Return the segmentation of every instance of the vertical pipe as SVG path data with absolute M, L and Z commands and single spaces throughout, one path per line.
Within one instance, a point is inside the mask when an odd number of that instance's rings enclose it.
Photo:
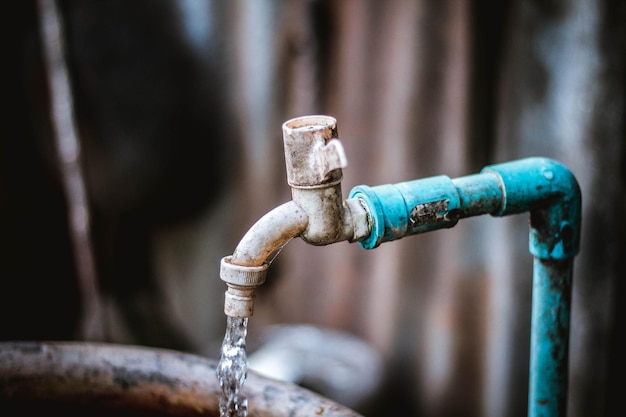
M 528 415 L 532 417 L 548 417 L 565 416 L 567 403 L 568 347 L 572 274 L 572 259 L 558 260 L 551 260 L 535 257 L 532 298 L 530 373 Z

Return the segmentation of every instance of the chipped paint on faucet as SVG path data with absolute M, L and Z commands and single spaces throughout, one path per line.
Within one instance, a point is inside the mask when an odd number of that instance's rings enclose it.
M 336 119 L 326 116 L 307 116 L 287 121 L 283 125 L 287 178 L 292 190 L 292 200 L 267 213 L 244 236 L 232 255 L 222 259 L 220 276 L 228 285 L 224 310 L 228 316 L 249 317 L 253 314 L 254 288 L 264 282 L 267 268 L 280 249 L 293 238 L 298 237 L 313 245 L 326 245 L 341 241 L 358 242 L 364 249 L 374 249 L 383 243 L 422 233 L 455 226 L 460 219 L 487 214 L 497 217 L 530 212 L 529 250 L 534 257 L 529 400 L 528 413 L 530 417 L 552 417 L 565 416 L 567 386 L 570 307 L 573 259 L 579 251 L 581 212 L 580 190 L 575 178 L 565 166 L 551 159 L 535 157 L 487 166 L 480 173 L 452 179 L 444 175 L 372 187 L 361 185 L 352 189 L 347 200 L 343 200 L 341 190 L 342 168 L 346 167 L 346 158 L 337 134 Z

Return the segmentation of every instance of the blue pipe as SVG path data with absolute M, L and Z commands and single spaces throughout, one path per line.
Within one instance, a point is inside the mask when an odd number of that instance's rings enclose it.
M 576 179 L 564 165 L 551 159 L 536 157 L 487 166 L 478 174 L 452 179 L 445 175 L 399 183 L 370 187 L 362 185 L 351 189 L 350 198 L 359 198 L 368 211 L 371 233 L 358 243 L 365 249 L 372 249 L 384 242 L 400 239 L 407 236 L 453 226 L 462 218 L 486 214 L 498 217 L 526 212 L 530 213 L 529 251 L 534 256 L 531 332 L 529 396 L 528 411 L 529 417 L 560 417 L 566 415 L 570 310 L 573 260 L 579 250 L 581 222 L 581 194 Z

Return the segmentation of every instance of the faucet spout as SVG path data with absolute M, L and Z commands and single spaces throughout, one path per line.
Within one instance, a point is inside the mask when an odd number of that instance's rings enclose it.
M 255 223 L 242 238 L 235 249 L 231 258 L 231 262 L 244 266 L 260 266 L 266 263 L 271 263 L 270 257 L 279 250 L 292 239 L 303 233 L 308 224 L 308 218 L 305 212 L 293 201 L 289 201 L 277 207 L 266 214 Z
M 266 272 L 272 260 L 272 255 L 277 253 L 281 248 L 293 238 L 299 235 L 305 230 L 308 220 L 305 214 L 298 205 L 291 201 L 275 208 L 259 219 L 242 238 L 232 255 L 222 258 L 220 268 L 220 277 L 228 286 L 225 296 L 224 312 L 229 316 L 244 318 L 253 315 L 255 288 L 265 282 Z

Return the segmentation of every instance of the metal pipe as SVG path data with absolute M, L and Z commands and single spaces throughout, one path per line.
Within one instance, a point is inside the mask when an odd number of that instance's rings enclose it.
M 530 372 L 528 413 L 530 417 L 549 416 L 565 416 L 566 410 L 570 307 L 573 259 L 579 250 L 581 214 L 581 198 L 579 186 L 571 172 L 559 162 L 544 158 L 526 158 L 519 160 L 485 167 L 481 173 L 452 180 L 445 176 L 441 176 L 375 187 L 357 186 L 350 193 L 350 198 L 360 199 L 366 207 L 371 221 L 371 234 L 358 242 L 363 248 L 372 249 L 385 242 L 442 228 L 453 227 L 460 218 L 484 214 L 499 216 L 530 212 L 529 251 L 534 256 Z
M 530 373 L 528 413 L 530 417 L 566 416 L 570 312 L 573 260 L 579 251 L 581 224 L 581 192 L 575 177 L 565 166 L 556 161 L 544 158 L 530 158 L 487 167 L 483 171 L 496 173 L 501 180 L 504 196 L 502 207 L 495 215 L 500 216 L 530 211 L 529 251 L 534 257 L 531 330 Z
M 572 271 L 573 263 L 570 259 L 562 260 L 551 260 L 535 257 L 532 294 L 530 369 L 528 416 L 535 417 L 566 416 L 568 376 L 568 362 Z
M 163 349 L 88 342 L 0 342 L 0 415 L 24 415 L 31 411 L 38 415 L 60 410 L 65 415 L 118 415 L 201 416 L 219 416 L 218 401 L 221 391 L 215 375 L 216 362 L 200 356 Z M 250 400 L 249 413 L 261 417 L 298 416 L 360 417 L 357 413 L 337 403 L 296 385 L 267 378 L 250 370 L 244 393 Z

